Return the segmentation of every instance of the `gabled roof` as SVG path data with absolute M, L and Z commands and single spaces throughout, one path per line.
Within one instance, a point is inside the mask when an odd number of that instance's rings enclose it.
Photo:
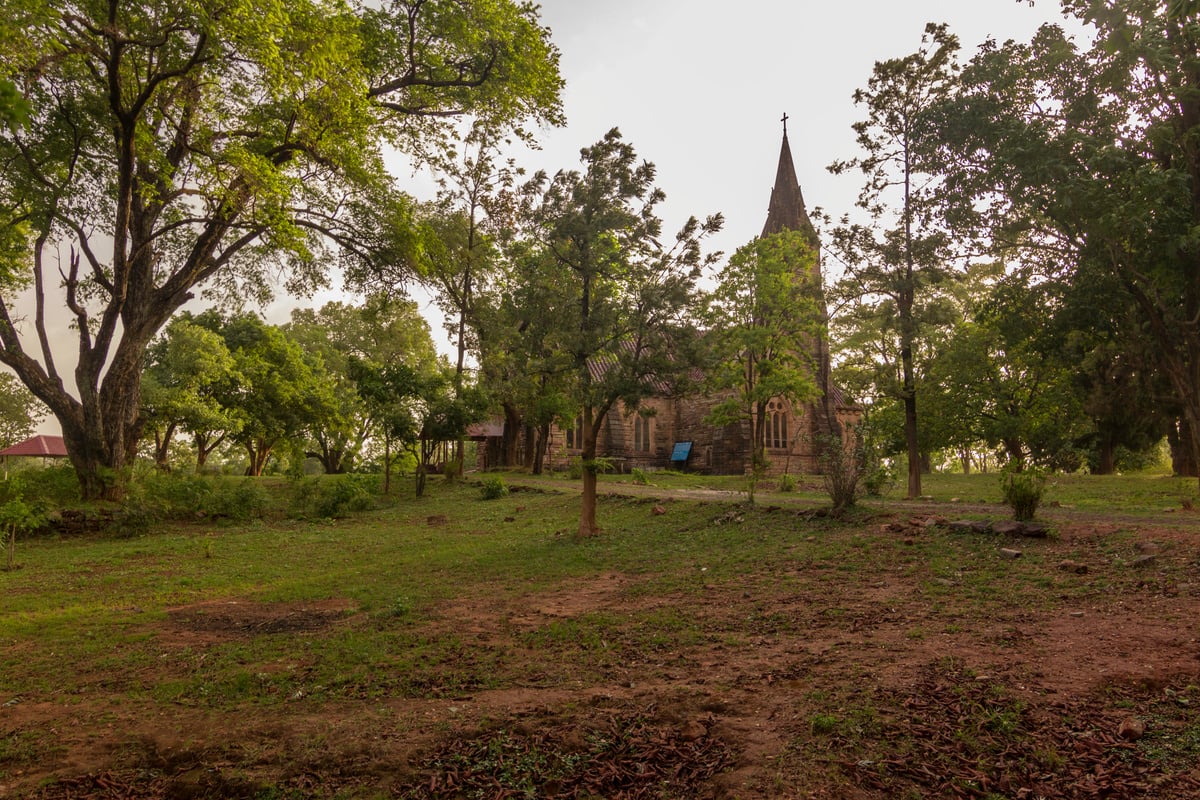
M 0 456 L 30 456 L 53 457 L 66 457 L 67 453 L 64 442 L 63 437 L 50 435 L 38 435 L 0 451 Z

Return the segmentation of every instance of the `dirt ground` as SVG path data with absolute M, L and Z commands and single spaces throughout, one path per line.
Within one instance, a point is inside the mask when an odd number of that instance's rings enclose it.
M 882 572 L 851 593 L 839 587 L 836 564 L 796 564 L 805 580 L 778 581 L 767 575 L 741 586 L 715 586 L 686 600 L 686 612 L 704 636 L 672 648 L 614 642 L 530 644 L 530 633 L 599 613 L 637 616 L 679 608 L 682 599 L 637 593 L 638 575 L 612 574 L 513 599 L 468 598 L 438 607 L 428 635 L 453 630 L 472 653 L 488 654 L 525 679 L 502 690 L 477 689 L 447 673 L 444 687 L 430 682 L 421 696 L 241 707 L 235 714 L 179 705 L 112 705 L 99 692 L 51 703 L 17 702 L 0 707 L 0 737 L 36 730 L 53 734 L 52 757 L 9 773 L 0 796 L 47 798 L 400 797 L 1014 798 L 1099 797 L 1200 798 L 1200 514 L 1181 513 L 1130 523 L 1057 512 L 1057 538 L 996 545 L 1037 550 L 1050 572 L 1093 582 L 1120 569 L 1120 578 L 1081 601 L 1039 605 L 956 603 L 951 614 L 932 617 L 929 593 L 902 569 Z M 264 605 L 232 600 L 174 609 L 156 634 L 165 649 L 202 648 L 254 636 L 308 633 L 368 623 L 349 602 Z M 913 508 L 869 523 L 886 535 L 911 538 L 952 535 L 923 521 L 946 508 Z M 1111 540 L 1120 531 L 1130 552 L 1114 566 Z M 939 579 L 950 596 L 969 580 L 952 575 Z

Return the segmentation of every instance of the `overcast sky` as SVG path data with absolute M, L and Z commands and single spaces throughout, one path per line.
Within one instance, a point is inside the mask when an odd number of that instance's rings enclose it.
M 1063 22 L 1057 0 L 947 0 L 740 0 L 543 0 L 542 16 L 561 52 L 566 127 L 541 132 L 541 151 L 517 153 L 518 162 L 530 171 L 578 168 L 580 148 L 596 143 L 611 127 L 618 127 L 642 158 L 655 163 L 667 201 L 661 208 L 667 233 L 674 233 L 690 215 L 724 214 L 725 230 L 712 240 L 712 248 L 729 253 L 759 234 L 764 223 L 780 147 L 783 113 L 789 114 L 788 131 L 798 176 L 808 208 L 820 207 L 836 218 L 851 210 L 862 182 L 860 173 L 832 176 L 825 167 L 858 154 L 851 125 L 864 115 L 851 96 L 868 81 L 875 61 L 904 56 L 918 50 L 926 22 L 945 22 L 960 39 L 966 61 L 987 38 L 1027 40 L 1043 22 Z M 402 185 L 419 195 L 431 195 L 433 181 L 397 165 Z M 449 353 L 451 344 L 439 321 L 432 325 L 439 348 Z M 267 316 L 276 322 L 285 321 L 289 303 L 277 303 Z M 311 306 L 338 294 L 332 290 L 302 304 Z M 438 313 L 431 302 L 417 294 L 431 317 Z
M 616 125 L 641 156 L 657 165 L 660 186 L 669 196 L 664 211 L 668 229 L 677 229 L 687 216 L 723 212 L 727 222 L 719 248 L 730 252 L 762 231 L 779 152 L 782 114 L 789 114 L 789 138 L 806 203 L 839 216 L 854 204 L 862 175 L 831 176 L 827 164 L 857 155 L 851 124 L 864 116 L 851 98 L 856 88 L 865 86 L 876 61 L 904 56 L 918 49 L 926 22 L 946 22 L 960 38 L 965 59 L 987 38 L 1026 40 L 1044 21 L 1062 22 L 1057 0 L 971 0 L 740 0 L 544 0 L 542 14 L 561 52 L 568 126 L 545 134 L 543 152 L 536 154 L 537 164 L 550 170 L 578 165 L 578 152 Z

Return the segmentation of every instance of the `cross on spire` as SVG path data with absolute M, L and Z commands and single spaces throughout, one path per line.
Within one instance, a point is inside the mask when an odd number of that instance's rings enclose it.
M 787 121 L 789 118 L 788 114 L 785 112 L 783 115 L 781 120 L 783 124 L 783 130 L 785 136 L 787 132 Z

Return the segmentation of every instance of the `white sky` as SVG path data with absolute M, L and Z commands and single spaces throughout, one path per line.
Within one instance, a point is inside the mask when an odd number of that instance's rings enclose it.
M 577 168 L 580 149 L 599 140 L 611 127 L 618 127 L 642 158 L 658 165 L 658 184 L 668 196 L 661 209 L 667 234 L 673 234 L 691 214 L 701 218 L 719 211 L 726 217 L 725 229 L 709 246 L 730 253 L 759 233 L 764 222 L 779 152 L 782 114 L 787 112 L 789 137 L 801 186 L 808 208 L 821 207 L 835 218 L 851 210 L 861 184 L 861 175 L 831 176 L 825 166 L 857 155 L 851 124 L 863 116 L 852 100 L 854 90 L 866 84 L 875 61 L 907 55 L 918 48 L 926 22 L 946 22 L 962 41 L 964 62 L 986 38 L 1027 40 L 1042 22 L 1062 22 L 1057 0 L 962 0 L 743 0 L 733 3 L 710 0 L 542 0 L 542 17 L 560 51 L 567 126 L 541 133 L 542 150 L 515 154 L 527 171 Z M 335 288 L 311 298 L 282 298 L 266 310 L 269 321 L 284 322 L 293 307 L 315 306 L 342 296 Z M 453 349 L 434 304 L 418 295 L 441 351 Z M 419 196 L 432 196 L 433 184 L 427 175 L 410 175 L 398 165 L 402 187 Z M 49 417 L 39 432 L 57 433 L 58 423 Z
M 877 60 L 901 57 L 918 50 L 926 22 L 946 22 L 961 41 L 964 62 L 986 38 L 1028 40 L 1042 22 L 1063 22 L 1057 0 L 950 0 L 741 0 L 740 4 L 710 0 L 542 0 L 542 17 L 561 53 L 566 127 L 541 132 L 541 151 L 516 153 L 518 163 L 529 171 L 578 168 L 580 148 L 593 144 L 615 125 L 643 158 L 654 163 L 667 200 L 660 209 L 669 236 L 692 214 L 700 218 L 719 211 L 725 216 L 725 231 L 710 240 L 710 249 L 730 253 L 760 233 L 765 218 L 779 153 L 783 113 L 788 113 L 789 142 L 808 209 L 822 208 L 835 219 L 852 210 L 862 182 L 861 174 L 830 175 L 826 165 L 858 155 L 851 125 L 864 115 L 852 102 L 854 90 L 865 85 Z M 432 179 L 397 166 L 403 187 L 419 196 L 432 196 Z M 416 292 L 432 323 L 434 337 L 443 353 L 453 349 L 434 304 Z M 275 304 L 267 315 L 274 321 L 284 321 L 293 302 Z M 339 295 L 332 290 L 302 304 L 317 305 Z
M 541 13 L 562 53 L 567 128 L 548 132 L 536 164 L 550 170 L 578 165 L 578 152 L 616 125 L 641 156 L 658 166 L 658 182 L 669 198 L 663 210 L 668 230 L 676 230 L 688 216 L 723 212 L 727 223 L 718 248 L 730 252 L 760 233 L 765 217 L 779 152 L 782 113 L 789 114 L 789 138 L 806 204 L 823 208 L 836 218 L 852 208 L 861 184 L 861 175 L 831 176 L 825 169 L 831 162 L 857 155 L 851 124 L 864 116 L 851 100 L 855 89 L 866 85 L 875 61 L 904 56 L 918 49 L 926 22 L 946 22 L 961 40 L 965 61 L 986 38 L 1027 40 L 1043 21 L 1062 22 L 1057 0 L 974 0 L 742 0 L 736 3 L 713 0 L 544 0 Z

